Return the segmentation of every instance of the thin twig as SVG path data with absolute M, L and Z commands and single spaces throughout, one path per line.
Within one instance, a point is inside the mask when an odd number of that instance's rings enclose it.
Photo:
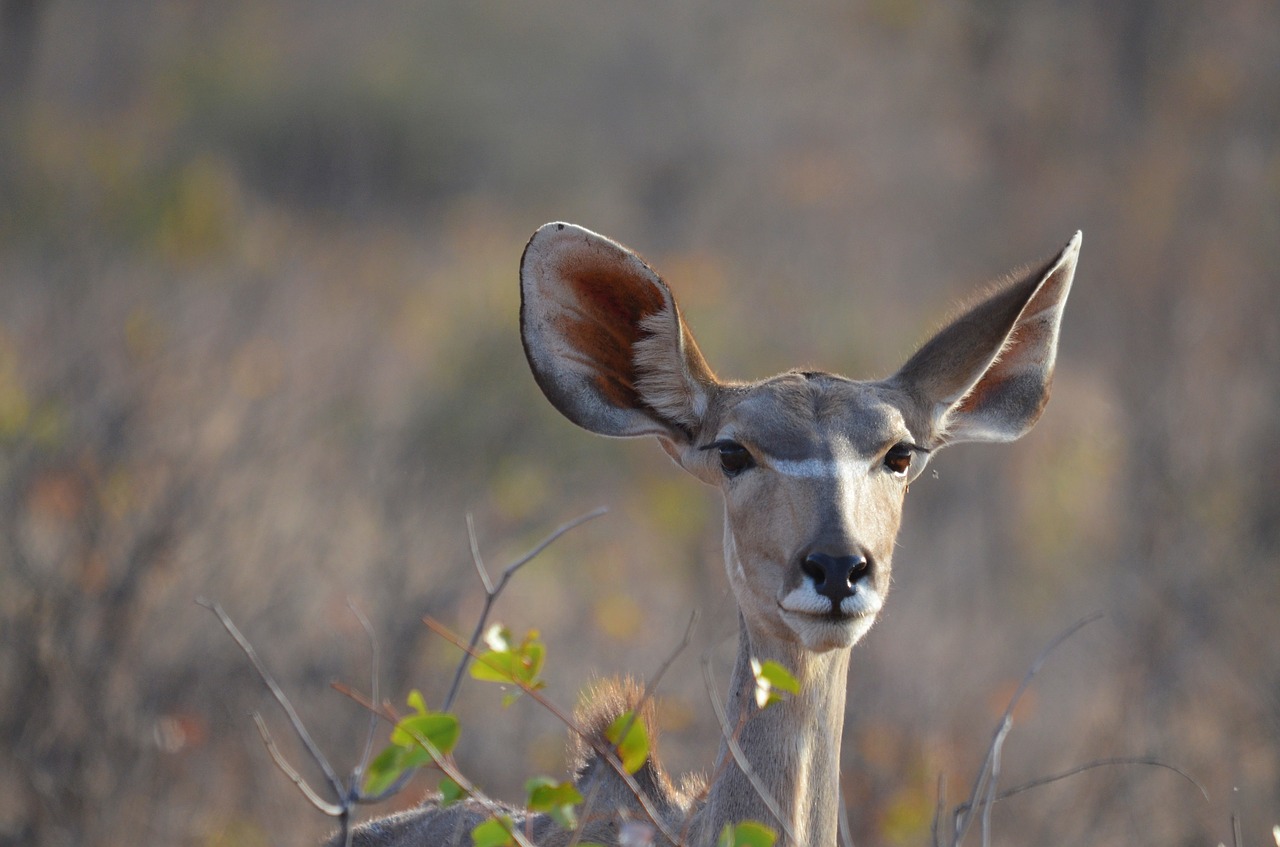
M 982 812 L 982 841 L 983 847 L 990 847 L 991 821 L 991 816 L 994 803 L 994 796 L 997 791 L 1001 766 L 1003 746 L 1012 728 L 1012 718 L 1007 714 L 1002 723 L 991 750 L 989 776 Z
M 640 698 L 632 710 L 631 718 L 622 725 L 618 733 L 618 738 L 626 738 L 632 727 L 639 718 L 644 707 L 651 698 L 664 674 L 677 657 L 688 647 L 691 642 L 694 629 L 699 616 L 698 612 L 695 608 L 691 613 L 684 635 L 681 641 L 666 658 L 655 673 L 647 682 Z
M 942 847 L 940 840 L 941 824 L 945 811 L 945 775 L 941 771 L 938 775 L 935 810 L 931 826 L 932 847 Z
M 618 734 L 618 738 L 625 738 L 640 715 L 645 705 L 655 692 L 662 678 L 678 656 L 689 647 L 699 615 L 695 608 L 691 614 L 682 639 L 668 655 L 647 682 L 641 697 L 632 711 L 632 718 L 623 725 Z M 582 804 L 582 815 L 567 847 L 576 847 L 584 830 L 588 816 L 601 786 L 600 781 L 595 781 L 589 794 Z
M 1006 707 L 995 732 L 985 760 L 975 780 L 969 801 L 964 806 L 966 812 L 956 811 L 955 837 L 952 843 L 957 847 L 962 844 L 973 821 L 972 811 L 977 807 L 980 800 L 985 804 L 989 795 L 988 785 L 993 775 L 993 763 L 997 765 L 1000 750 L 1011 726 L 1013 713 L 1022 696 L 1051 653 L 1083 627 L 1101 618 L 1102 613 L 1094 613 L 1078 620 L 1053 639 L 1036 657 Z
M 790 844 L 799 844 L 790 823 L 786 818 L 776 800 L 763 783 L 746 757 L 729 725 L 723 706 L 720 702 L 712 675 L 710 658 L 705 656 L 702 663 L 707 691 L 722 732 L 722 736 L 734 760 L 787 837 Z
M 381 701 L 379 676 L 380 660 L 380 648 L 376 634 L 370 622 L 354 602 L 349 599 L 347 605 L 366 632 L 371 648 L 371 699 L 375 704 Z M 360 781 L 371 757 L 378 720 L 378 714 L 371 712 L 366 742 L 360 759 L 352 775 L 351 791 L 357 796 L 361 795 Z
M 375 720 L 382 720 L 394 726 L 398 725 L 401 717 L 390 704 L 386 702 L 379 703 L 341 680 L 331 680 L 330 686 L 334 691 L 346 697 L 367 712 L 372 715 Z M 375 803 L 388 798 L 395 792 L 385 793 L 374 796 L 362 796 L 355 798 L 358 803 Z M 415 773 L 417 769 L 411 769 L 401 774 L 402 779 Z
M 304 744 L 309 753 L 320 767 L 337 797 L 343 797 L 345 793 L 342 782 L 302 722 L 290 700 L 259 658 L 255 650 L 218 603 L 199 596 L 195 602 L 214 613 L 251 663 L 276 700 L 285 711 L 294 730 Z
M 371 756 L 379 718 L 376 712 L 370 711 L 365 743 L 361 756 L 351 775 L 346 795 L 343 800 L 343 812 L 339 817 L 343 847 L 351 847 L 353 838 L 351 823 L 351 811 L 356 804 L 371 802 L 363 793 L 362 781 Z M 373 625 L 350 597 L 346 604 L 366 632 L 371 647 L 371 695 L 373 702 L 380 702 L 380 647 Z M 385 796 L 397 793 L 407 782 L 411 773 L 402 775 L 391 788 L 396 790 Z
M 694 609 L 691 613 L 681 640 L 666 657 L 646 683 L 645 688 L 636 710 L 639 711 L 655 693 L 661 680 L 674 661 L 690 646 L 699 616 L 698 610 Z
M 494 593 L 494 587 L 486 569 L 479 548 L 478 539 L 476 534 L 473 514 L 469 511 L 466 515 L 466 523 L 468 531 L 468 538 L 472 560 L 487 595 Z
M 994 801 L 1004 800 L 1026 791 L 1062 780 L 1096 768 L 1127 765 L 1146 765 L 1170 770 L 1193 785 L 1207 801 L 1209 799 L 1206 789 L 1188 773 L 1178 767 L 1150 757 L 1116 757 L 1090 761 L 1056 774 L 1037 778 L 1000 792 L 994 797 Z M 962 813 L 968 810 L 968 804 L 963 804 L 955 811 Z
M 600 780 L 593 780 L 591 787 L 581 806 L 581 812 L 578 817 L 577 825 L 571 835 L 566 847 L 576 847 L 580 842 L 596 799 L 603 784 Z
M 270 756 L 279 769 L 289 778 L 315 808 L 328 816 L 339 817 L 345 809 L 342 805 L 330 803 L 319 796 L 281 754 L 259 712 L 255 711 L 251 716 L 259 732 L 263 742 Z
M 497 585 L 493 585 L 482 562 L 476 542 L 472 520 L 468 514 L 468 527 L 472 545 L 473 561 L 484 585 L 486 596 L 482 611 L 468 643 L 468 647 L 456 671 L 442 710 L 449 711 L 455 700 L 468 664 L 483 633 L 493 605 L 514 574 L 544 551 L 548 546 L 569 531 L 586 522 L 607 513 L 607 507 L 599 507 L 564 524 L 556 529 L 531 550 L 505 569 Z
M 839 811 L 838 828 L 841 847 L 854 847 L 849 819 L 847 806 L 844 797 L 843 792 L 839 792 Z

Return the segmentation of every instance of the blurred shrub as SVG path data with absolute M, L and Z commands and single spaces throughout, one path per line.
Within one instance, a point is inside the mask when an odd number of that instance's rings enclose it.
M 1193 770 L 1214 798 L 1202 805 L 1146 773 L 1102 772 L 1005 805 L 1000 829 L 1039 843 L 1228 842 L 1229 813 L 1240 811 L 1247 844 L 1264 841 L 1280 800 L 1276 553 L 1280 550 L 1280 349 L 1273 268 L 1280 267 L 1280 14 L 1269 0 L 1232 0 L 1208 13 L 1194 3 L 811 6 L 602 6 L 571 0 L 512 5 L 284 3 L 45 3 L 23 73 L 0 81 L 0 761 L 0 844 L 313 843 L 324 829 L 271 767 L 244 715 L 264 700 L 239 655 L 189 601 L 199 592 L 220 598 L 254 638 L 336 756 L 356 756 L 361 713 L 325 688 L 331 676 L 364 678 L 367 647 L 342 605 L 354 593 L 381 624 L 388 691 L 440 686 L 455 657 L 418 624 L 425 611 L 456 625 L 476 614 L 464 515 L 473 512 L 487 559 L 499 562 L 566 516 L 606 503 L 614 512 L 541 561 L 503 617 L 575 659 L 547 672 L 565 704 L 593 673 L 648 672 L 672 646 L 662 635 L 695 605 L 708 611 L 699 649 L 720 656 L 735 626 L 720 567 L 714 504 L 653 446 L 590 439 L 557 417 L 528 378 L 517 339 L 515 271 L 524 239 L 542 221 L 568 217 L 633 244 L 668 275 L 712 363 L 734 378 L 802 364 L 871 376 L 894 367 L 967 285 L 1085 228 L 1086 248 L 1065 331 L 1056 397 L 1039 429 L 1013 451 L 949 450 L 912 489 L 889 611 L 853 661 L 846 788 L 857 842 L 917 843 L 936 773 L 962 785 L 988 740 L 989 698 L 1066 620 L 1103 608 L 1111 627 L 1050 675 L 1005 764 L 1019 779 L 1092 757 L 1150 751 Z M 552 770 L 563 732 L 535 710 L 465 701 L 487 733 L 462 740 L 458 754 L 494 794 L 514 796 L 511 771 Z M 715 734 L 696 661 L 670 672 L 666 755 L 676 769 L 706 766 Z M 514 749 L 535 766 L 510 768 Z

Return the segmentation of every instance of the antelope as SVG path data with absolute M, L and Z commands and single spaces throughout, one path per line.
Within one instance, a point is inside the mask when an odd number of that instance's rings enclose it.
M 780 831 L 779 843 L 799 847 L 834 847 L 838 842 L 840 754 L 850 650 L 871 628 L 889 591 L 892 555 L 908 487 L 939 448 L 966 441 L 1010 442 L 1026 433 L 1041 416 L 1049 396 L 1062 312 L 1074 275 L 1082 235 L 1078 232 L 1051 261 L 1014 273 L 932 336 L 892 377 L 863 382 L 824 372 L 795 370 L 752 383 L 718 380 L 703 357 L 666 283 L 635 252 L 601 235 L 568 223 L 550 223 L 536 230 L 522 255 L 520 323 L 524 350 L 536 381 L 551 404 L 573 423 L 602 436 L 654 436 L 674 462 L 724 496 L 724 564 L 739 610 L 739 646 L 727 697 L 728 724 L 739 729 L 736 739 L 724 737 L 708 781 L 688 780 L 677 788 L 652 755 L 634 778 L 649 808 L 588 743 L 580 743 L 575 783 L 591 805 L 581 839 L 610 845 L 635 841 L 620 835 L 625 823 L 655 812 L 680 845 L 713 845 L 724 826 L 754 819 Z M 364 824 L 354 831 L 354 844 L 372 847 L 471 844 L 470 831 L 493 812 L 473 800 L 442 808 L 430 802 L 415 810 Z M 589 738 L 602 739 L 608 723 L 638 701 L 635 690 L 607 684 L 579 717 Z M 757 704 L 752 661 L 775 660 L 793 672 L 800 693 L 764 709 Z M 538 845 L 564 845 L 576 837 L 544 816 L 508 810 L 520 828 Z M 782 819 L 773 819 L 765 795 Z M 654 844 L 669 841 L 655 831 Z

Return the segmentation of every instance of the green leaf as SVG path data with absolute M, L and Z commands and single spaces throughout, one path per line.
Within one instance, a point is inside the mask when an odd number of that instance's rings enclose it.
M 503 683 L 511 683 L 530 688 L 540 688 L 544 685 L 539 678 L 545 661 L 546 650 L 536 630 L 530 631 L 519 645 L 512 645 L 510 634 L 505 628 L 499 630 L 496 624 L 486 636 L 486 642 L 492 648 L 478 656 L 470 671 L 472 677 L 479 680 Z
M 606 738 L 615 745 L 616 751 L 626 771 L 633 774 L 641 768 L 649 756 L 650 746 L 647 731 L 642 720 L 636 717 L 633 711 L 628 710 L 613 721 L 606 731 Z
M 429 764 L 434 760 L 422 742 L 429 744 L 439 753 L 448 754 L 454 749 L 460 734 L 460 726 L 455 716 L 445 713 L 427 711 L 421 692 L 414 690 L 409 694 L 408 703 L 416 712 L 401 719 L 391 733 L 391 743 L 370 763 L 363 790 L 366 795 L 377 795 L 389 788 L 405 771 Z
M 458 740 L 460 733 L 460 726 L 456 717 L 447 713 L 428 712 L 424 714 L 411 715 L 401 719 L 391 733 L 391 743 L 407 748 L 419 746 L 423 739 L 443 754 L 451 752 Z
M 399 746 L 391 745 L 386 748 L 370 762 L 363 787 L 363 793 L 367 796 L 375 796 L 382 793 L 394 783 L 405 769 L 401 764 L 401 758 L 406 751 Z
M 777 839 L 777 833 L 771 828 L 761 823 L 754 821 L 742 821 L 734 828 L 734 847 L 772 847 Z
M 578 825 L 574 807 L 583 802 L 583 797 L 572 783 L 566 781 L 558 783 L 548 777 L 536 777 L 528 781 L 525 786 L 528 797 L 527 806 L 530 811 L 547 813 L 565 829 L 574 829 Z
M 504 815 L 487 820 L 472 829 L 471 835 L 474 847 L 514 847 L 513 831 L 514 823 L 509 816 Z
M 775 831 L 761 823 L 747 820 L 734 824 L 726 824 L 723 828 L 717 843 L 717 847 L 772 847 L 776 841 L 777 835 Z
M 755 696 L 758 707 L 762 709 L 782 699 L 781 693 L 794 695 L 799 693 L 799 683 L 787 668 L 773 660 L 760 661 L 752 657 L 751 666 L 756 685 Z
M 470 668 L 471 677 L 478 680 L 505 683 L 513 682 L 514 678 L 513 665 L 516 660 L 515 655 L 509 651 L 497 651 L 491 650 L 480 654 Z
M 471 665 L 471 679 L 481 679 L 485 682 L 512 682 L 516 675 L 512 667 L 516 660 L 516 655 L 507 650 L 487 650 L 476 657 L 475 663 Z
M 556 782 L 552 778 L 543 776 L 529 778 L 525 784 L 526 793 L 531 797 L 535 791 L 547 787 L 555 786 Z
M 439 804 L 441 808 L 446 808 L 462 799 L 465 793 L 463 788 L 451 778 L 446 776 L 442 778 L 438 786 L 441 796 Z
M 537 637 L 537 633 L 533 632 L 527 640 L 521 645 L 520 658 L 521 680 L 532 686 L 537 683 L 545 661 L 545 645 Z

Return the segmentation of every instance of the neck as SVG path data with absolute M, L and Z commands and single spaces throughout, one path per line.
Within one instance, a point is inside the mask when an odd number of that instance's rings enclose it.
M 779 832 L 778 844 L 793 847 L 834 847 L 838 842 L 840 750 L 850 649 L 844 648 L 819 654 L 804 650 L 798 645 L 751 629 L 740 615 L 739 651 L 731 680 L 726 711 L 731 731 L 736 731 L 740 749 L 762 789 L 772 797 L 794 835 L 793 843 L 762 801 L 758 790 L 739 766 L 727 742 L 722 742 L 705 807 L 698 813 L 692 844 L 714 844 L 724 824 L 756 819 Z M 777 661 L 793 673 L 800 684 L 800 692 L 762 710 L 755 703 L 755 682 L 750 659 Z

